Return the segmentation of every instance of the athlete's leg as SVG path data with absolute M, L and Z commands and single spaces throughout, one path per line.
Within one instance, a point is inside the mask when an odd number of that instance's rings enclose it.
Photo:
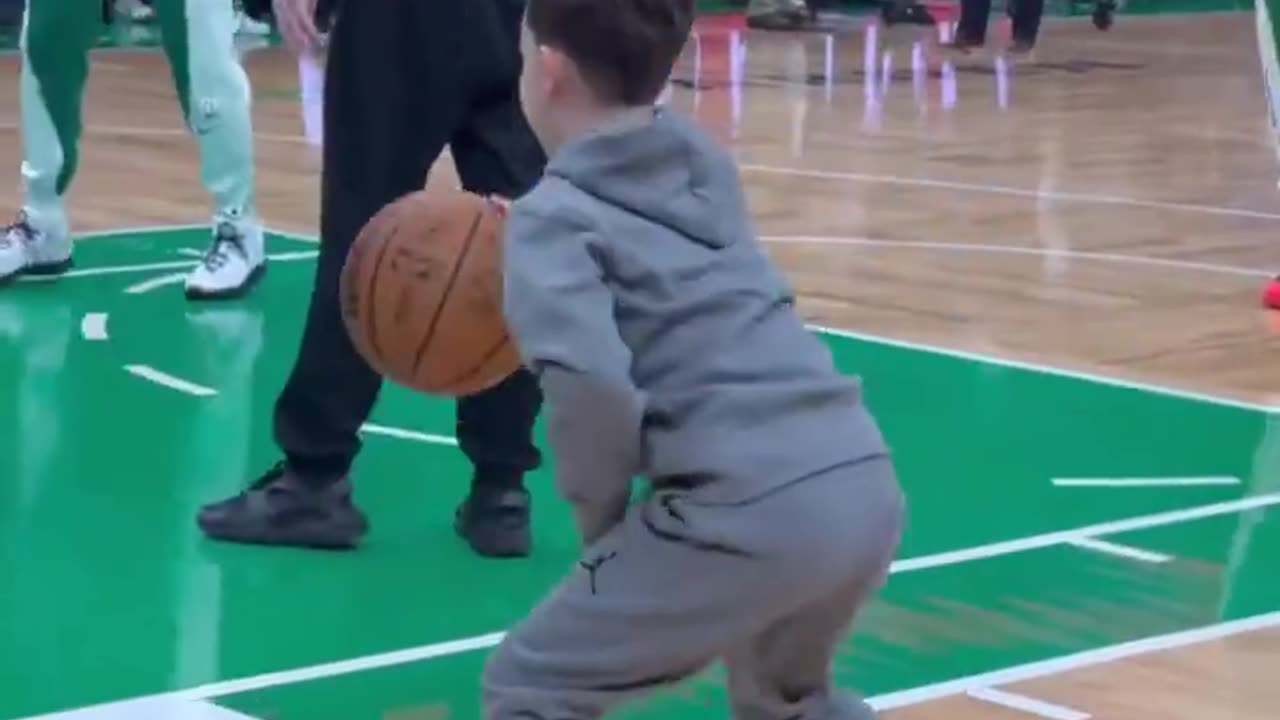
M 63 197 L 76 171 L 81 123 L 81 103 L 88 72 L 87 53 L 101 27 L 95 0 L 45 0 L 29 3 L 23 21 L 21 40 L 22 63 L 19 85 L 23 150 L 24 205 L 16 222 L 0 229 L 0 281 L 21 273 L 55 274 L 66 270 L 70 263 L 71 245 Z
M 265 266 L 263 235 L 254 205 L 253 137 L 250 113 L 251 96 L 249 82 L 233 42 L 237 16 L 230 0 L 157 0 L 156 7 L 166 52 L 185 119 L 200 148 L 202 182 L 212 197 L 214 208 L 214 238 L 208 255 L 186 280 L 189 298 L 222 298 L 242 295 L 257 280 Z
M 1275 16 L 1280 10 L 1280 0 L 1260 0 L 1256 4 L 1256 23 L 1263 78 L 1273 144 L 1280 160 L 1280 34 L 1275 23 Z M 1280 277 L 1276 277 L 1264 288 L 1263 303 L 1270 308 L 1280 310 Z

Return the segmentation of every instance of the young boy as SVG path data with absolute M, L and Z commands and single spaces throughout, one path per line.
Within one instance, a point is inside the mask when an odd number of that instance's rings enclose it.
M 483 678 L 487 719 L 596 719 L 623 700 L 683 681 L 720 657 L 727 662 L 733 710 L 740 720 L 840 720 L 875 717 L 868 705 L 832 692 L 829 665 L 858 608 L 881 586 L 897 542 L 903 503 L 885 445 L 854 381 L 839 375 L 825 346 L 807 331 L 794 310 L 792 294 L 761 252 L 730 156 L 688 121 L 653 106 L 690 31 L 694 0 L 528 0 L 523 33 L 522 102 L 531 125 L 551 157 L 543 181 L 510 208 L 504 260 L 506 317 L 527 365 L 538 375 L 551 407 L 548 435 L 557 459 L 557 484 L 572 503 L 586 550 L 579 568 L 510 635 L 492 657 Z M 629 506 L 633 476 L 649 479 L 647 498 Z

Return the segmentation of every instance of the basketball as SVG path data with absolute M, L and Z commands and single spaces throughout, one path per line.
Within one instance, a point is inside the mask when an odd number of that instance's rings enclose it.
M 497 384 L 519 367 L 519 358 L 504 321 L 502 307 L 501 238 L 504 210 L 497 202 L 468 192 L 434 189 L 414 192 L 381 209 L 362 229 L 348 254 L 341 278 L 340 299 L 344 324 L 356 349 L 374 369 L 394 382 L 425 393 L 457 397 L 476 393 Z

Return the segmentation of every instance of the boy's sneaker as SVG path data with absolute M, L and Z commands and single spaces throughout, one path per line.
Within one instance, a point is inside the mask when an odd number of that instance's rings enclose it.
M 45 230 L 35 227 L 25 212 L 20 212 L 12 224 L 0 227 L 0 284 L 12 280 L 21 275 L 36 275 L 51 276 L 63 274 L 72 266 L 71 252 L 72 246 L 70 235 L 65 227 Z
M 530 516 L 530 495 L 524 488 L 492 489 L 474 483 L 471 493 L 457 509 L 455 520 L 455 529 L 459 536 L 466 540 L 474 552 L 482 556 L 497 558 L 512 558 L 529 556 L 531 549 Z
M 209 538 L 231 542 L 338 550 L 355 548 L 368 529 L 367 519 L 352 501 L 352 490 L 348 479 L 343 477 L 325 482 L 317 482 L 318 478 L 303 478 L 281 461 L 244 491 L 228 499 L 204 506 L 199 512 L 196 523 Z
M 186 278 L 186 297 L 193 300 L 211 300 L 239 298 L 248 293 L 266 270 L 265 241 L 262 226 L 256 219 L 222 219 L 215 220 L 212 244 L 200 263 Z

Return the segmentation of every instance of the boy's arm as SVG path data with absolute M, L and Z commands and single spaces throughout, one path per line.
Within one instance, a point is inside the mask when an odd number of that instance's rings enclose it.
M 639 467 L 644 399 L 630 378 L 631 352 L 621 338 L 614 317 L 614 302 L 590 249 L 591 231 L 582 223 L 561 214 L 542 213 L 514 205 L 507 219 L 504 254 L 504 308 L 507 321 L 525 363 L 538 377 L 548 400 L 548 437 L 556 458 L 556 482 L 563 495 L 573 504 L 585 544 L 589 544 L 622 519 L 630 494 L 632 479 Z

